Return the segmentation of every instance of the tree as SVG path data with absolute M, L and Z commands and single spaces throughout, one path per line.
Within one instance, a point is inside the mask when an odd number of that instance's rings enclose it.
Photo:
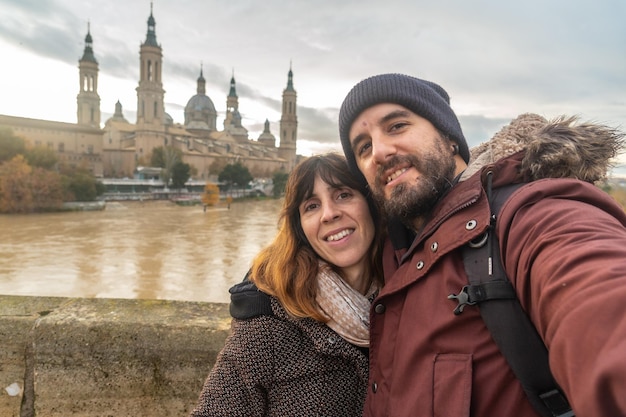
M 273 197 L 278 198 L 284 193 L 288 176 L 287 172 L 278 171 L 273 174 Z
M 53 149 L 41 145 L 37 145 L 28 149 L 27 149 L 24 155 L 26 159 L 31 167 L 38 167 L 43 168 L 47 170 L 53 170 L 58 161 L 57 155 Z
M 189 180 L 190 176 L 190 172 L 191 168 L 189 164 L 178 161 L 172 168 L 172 186 L 176 189 L 180 189 L 184 187 L 185 183 Z
M 84 173 L 77 173 L 69 178 L 68 176 L 67 188 L 73 195 L 75 201 L 91 201 L 95 200 L 97 196 L 96 182 L 91 176 Z
M 163 169 L 161 175 L 163 180 L 166 187 L 168 186 L 171 178 L 174 166 L 179 162 L 182 161 L 182 151 L 178 149 L 171 146 L 165 146 L 163 150 L 164 165 L 162 167 Z
M 13 155 L 9 160 L 0 160 L 0 212 L 13 213 L 23 213 L 56 210 L 61 208 L 63 201 L 93 201 L 106 190 L 104 185 L 96 180 L 85 166 L 75 167 L 64 164 L 58 164 L 57 156 L 52 149 L 42 146 L 27 147 L 22 139 L 13 135 L 11 131 L 6 129 L 0 129 L 0 159 Z M 58 166 L 58 172 L 53 170 Z
M 163 168 L 161 175 L 163 181 L 166 187 L 168 186 L 173 173 L 173 168 L 177 163 L 182 161 L 182 151 L 172 146 L 161 146 L 153 149 L 150 160 L 151 166 Z
M 38 167 L 32 168 L 25 160 L 23 155 L 17 155 L 9 161 L 0 164 L 0 212 L 9 213 L 26 213 L 57 210 L 62 206 L 64 193 L 60 174 Z
M 201 198 L 202 203 L 206 206 L 212 206 L 218 203 L 220 196 L 219 193 L 219 187 L 215 184 L 211 183 L 207 183 Z
M 106 187 L 101 183 L 88 171 L 86 167 L 75 167 L 62 164 L 59 167 L 62 177 L 64 190 L 66 194 L 64 198 L 65 201 L 93 201 L 106 190 Z
M 37 167 L 32 169 L 31 178 L 31 187 L 33 210 L 37 212 L 44 211 L 57 210 L 61 208 L 63 204 L 64 193 L 61 175 L 56 172 L 47 170 L 41 167 Z
M 5 162 L 0 165 L 0 212 L 9 213 L 25 213 L 33 211 L 32 193 L 30 187 L 30 177 L 32 169 L 24 159 L 23 155 L 16 155 L 9 161 Z
M 96 192 L 97 196 L 100 196 L 106 192 L 106 186 L 101 182 L 96 180 L 95 182 L 96 188 Z
M 224 169 L 218 176 L 218 181 L 223 182 L 227 184 L 229 189 L 235 185 L 236 190 L 238 188 L 244 188 L 253 178 L 248 169 L 239 162 L 234 163 L 236 164 L 228 164 Z
M 24 155 L 26 149 L 26 145 L 24 139 L 15 135 L 11 129 L 2 127 L 0 129 L 0 163 L 6 161 L 10 160 L 17 155 Z
M 165 167 L 164 148 L 160 146 L 153 149 L 150 158 L 150 166 L 153 167 L 158 167 L 163 168 Z

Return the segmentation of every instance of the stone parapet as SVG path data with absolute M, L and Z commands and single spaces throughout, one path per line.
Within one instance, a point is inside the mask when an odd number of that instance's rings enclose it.
M 187 416 L 196 402 L 205 379 L 230 330 L 230 317 L 227 304 L 149 300 L 101 299 L 6 296 L 0 295 L 0 416 L 20 417 L 43 416 L 49 417 L 66 416 Z

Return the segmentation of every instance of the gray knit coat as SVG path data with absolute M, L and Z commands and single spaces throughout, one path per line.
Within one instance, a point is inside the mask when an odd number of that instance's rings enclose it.
M 272 297 L 271 304 L 274 315 L 263 315 L 245 320 L 233 319 L 229 336 L 205 382 L 196 407 L 191 413 L 191 417 L 226 416 L 287 416 L 314 417 L 333 416 L 340 417 L 361 416 L 366 390 L 368 374 L 368 361 L 365 353 L 345 340 L 324 324 L 311 319 L 294 319 L 289 317 L 278 301 Z

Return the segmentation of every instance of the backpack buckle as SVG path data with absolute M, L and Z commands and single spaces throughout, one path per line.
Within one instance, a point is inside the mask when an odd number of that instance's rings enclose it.
M 475 305 L 476 302 L 470 300 L 470 296 L 468 292 L 468 285 L 465 285 L 458 294 L 450 294 L 447 298 L 451 300 L 457 300 L 458 304 L 453 311 L 455 315 L 459 315 L 464 311 L 465 306 L 470 305 Z

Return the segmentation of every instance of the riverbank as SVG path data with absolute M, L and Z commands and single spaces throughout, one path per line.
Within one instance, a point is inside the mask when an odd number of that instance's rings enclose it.
M 201 194 L 194 194 L 190 193 L 184 194 L 177 194 L 162 196 L 162 195 L 143 193 L 132 193 L 134 194 L 123 195 L 119 194 L 102 196 L 102 200 L 85 202 L 65 202 L 59 210 L 59 212 L 76 211 L 100 211 L 106 209 L 107 203 L 114 202 L 140 202 L 163 201 L 169 201 L 181 206 L 203 206 L 206 212 L 206 208 L 201 200 Z M 211 207 L 218 207 L 223 206 L 228 207 L 233 203 L 249 200 L 257 201 L 270 198 L 262 194 L 249 194 L 234 199 L 225 195 L 221 198 L 219 202 Z
M 106 209 L 106 201 L 93 201 L 91 202 L 64 202 L 61 211 L 98 211 Z
M 93 299 L 84 298 L 0 296 L 0 415 L 15 417 L 113 416 L 118 417 L 148 415 L 155 417 L 188 415 L 196 402 L 203 383 L 231 328 L 227 304 L 157 300 Z

